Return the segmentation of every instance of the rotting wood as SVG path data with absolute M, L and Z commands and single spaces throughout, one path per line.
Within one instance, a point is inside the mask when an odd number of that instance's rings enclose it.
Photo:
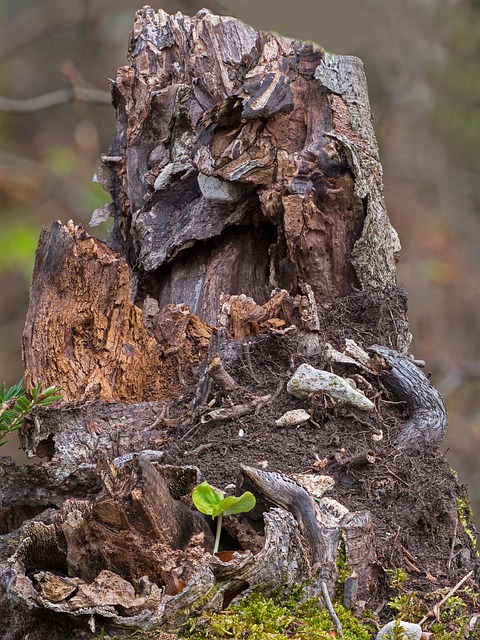
M 272 396 L 273 395 L 269 394 L 258 398 L 247 404 L 237 405 L 215 409 L 213 409 L 202 416 L 202 421 L 206 422 L 211 421 L 219 421 L 228 420 L 240 417 L 256 411 L 271 400 Z
M 353 287 L 394 286 L 396 254 L 401 246 L 385 212 L 378 151 L 372 127 L 363 66 L 357 58 L 327 55 L 321 47 L 266 33 L 259 34 L 238 21 L 201 11 L 194 17 L 172 16 L 146 8 L 138 12 L 129 50 L 130 65 L 120 68 L 112 88 L 119 127 L 109 155 L 122 158 L 122 162 L 102 166 L 99 176 L 117 203 L 114 222 L 115 245 L 132 264 L 138 277 L 137 299 L 143 301 L 146 289 L 160 304 L 185 303 L 197 316 L 215 325 L 222 295 L 246 295 L 262 306 L 275 288 L 286 290 L 293 297 L 311 291 L 318 304 L 349 294 Z M 392 344 L 403 351 L 409 342 L 408 328 L 401 311 Z
M 230 391 L 238 387 L 237 383 L 235 381 L 232 377 L 226 370 L 220 357 L 219 356 L 215 356 L 209 360 L 207 367 L 207 372 L 210 377 L 225 390 Z
M 72 617 L 97 616 L 119 625 L 147 630 L 159 626 L 177 626 L 196 610 L 201 610 L 206 595 L 216 586 L 215 600 L 207 600 L 208 608 L 219 608 L 226 592 L 248 592 L 258 586 L 287 590 L 297 582 L 310 578 L 308 592 L 312 595 L 322 593 L 336 621 L 325 583 L 326 575 L 332 575 L 335 567 L 319 567 L 320 558 L 315 549 L 306 545 L 299 529 L 308 536 L 302 505 L 286 504 L 287 511 L 276 509 L 264 513 L 265 525 L 262 547 L 225 563 L 206 552 L 212 548 L 213 536 L 205 516 L 189 509 L 183 501 L 198 481 L 197 469 L 189 468 L 170 468 L 151 462 L 148 454 L 141 453 L 112 462 L 105 460 L 98 466 L 104 489 L 94 500 L 67 500 L 51 524 L 32 522 L 24 530 L 24 537 L 15 554 L 9 559 L 4 576 L 9 582 L 9 593 L 26 608 L 62 613 Z M 265 498 L 272 498 L 268 484 L 256 488 L 262 492 L 267 488 Z M 323 560 L 334 563 L 334 554 L 330 551 Z M 246 468 L 242 471 L 252 477 L 253 469 Z M 331 534 L 327 538 L 332 542 L 339 537 Z M 319 569 L 323 578 L 319 582 L 316 575 Z M 298 525 L 290 514 L 294 511 Z
M 44 385 L 55 385 L 54 380 L 61 380 L 63 400 L 71 404 L 96 399 L 129 403 L 167 399 L 177 394 L 179 390 L 192 380 L 192 366 L 201 361 L 207 350 L 211 329 L 192 314 L 185 305 L 172 305 L 158 312 L 153 319 L 153 335 L 144 327 L 141 310 L 131 302 L 131 284 L 130 271 L 124 259 L 102 242 L 88 235 L 81 226 L 63 225 L 57 221 L 51 231 L 43 230 L 38 246 L 29 307 L 24 334 L 25 377 L 27 385 L 33 386 L 41 381 Z

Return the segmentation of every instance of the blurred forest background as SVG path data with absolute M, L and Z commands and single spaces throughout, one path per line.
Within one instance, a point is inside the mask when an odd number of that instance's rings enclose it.
M 480 0 L 297 0 L 151 1 L 153 8 L 194 14 L 204 6 L 219 14 L 233 15 L 259 29 L 273 30 L 287 36 L 316 41 L 333 53 L 358 55 L 365 62 L 376 131 L 385 175 L 385 191 L 390 216 L 403 244 L 398 271 L 399 284 L 408 292 L 414 355 L 427 361 L 427 369 L 449 405 L 450 427 L 443 447 L 453 468 L 468 486 L 478 522 L 480 517 L 480 47 Z M 0 382 L 15 383 L 22 377 L 21 339 L 36 244 L 41 226 L 57 220 L 88 224 L 92 211 L 110 200 L 92 179 L 102 152 L 106 152 L 113 137 L 115 116 L 110 103 L 108 78 L 115 78 L 117 67 L 126 64 L 127 41 L 136 10 L 143 5 L 137 0 L 2 0 L 0 14 Z M 1 450 L 21 460 L 16 441 Z M 91 233 L 105 239 L 108 229 L 106 223 Z

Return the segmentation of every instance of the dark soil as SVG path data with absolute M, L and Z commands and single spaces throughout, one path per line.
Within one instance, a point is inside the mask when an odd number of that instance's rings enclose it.
M 384 570 L 401 567 L 409 576 L 408 589 L 425 594 L 456 583 L 473 566 L 474 554 L 471 543 L 458 518 L 457 500 L 467 501 L 465 492 L 445 459 L 435 446 L 419 446 L 399 452 L 394 442 L 407 416 L 404 406 L 385 389 L 377 375 L 363 372 L 359 384 L 377 407 L 373 414 L 338 406 L 327 396 L 315 395 L 304 401 L 287 394 L 286 384 L 297 366 L 304 362 L 347 376 L 361 373 L 356 367 L 345 365 L 330 366 L 319 356 L 307 357 L 300 355 L 297 336 L 259 335 L 237 350 L 233 358 L 230 345 L 228 370 L 240 387 L 228 394 L 214 384 L 202 405 L 196 407 L 193 420 L 182 426 L 172 427 L 165 433 L 165 464 L 198 465 L 204 478 L 222 490 L 234 483 L 241 463 L 287 474 L 303 472 L 331 475 L 336 485 L 328 494 L 353 511 L 369 510 L 372 516 L 375 535 L 380 587 L 368 607 L 382 611 L 388 617 L 386 602 L 391 595 Z M 213 409 L 249 403 L 270 393 L 271 400 L 241 418 L 219 421 L 206 421 L 206 414 Z M 277 427 L 274 421 L 287 411 L 296 408 L 305 408 L 313 419 L 299 427 Z M 178 415 L 185 415 L 185 407 L 192 404 L 192 398 L 185 396 L 177 407 Z M 374 456 L 375 462 L 362 464 L 362 457 L 367 451 Z M 176 414 L 172 406 L 171 419 Z

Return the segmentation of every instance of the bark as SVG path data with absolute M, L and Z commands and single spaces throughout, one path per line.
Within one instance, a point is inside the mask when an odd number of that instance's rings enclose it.
M 393 436 L 383 445 L 360 444 L 362 449 L 332 456 L 331 468 L 341 480 L 372 470 L 363 483 L 373 497 L 366 508 L 351 508 L 322 493 L 335 482 L 321 475 L 323 461 L 317 455 L 312 478 L 305 478 L 302 450 L 290 465 L 285 457 L 275 472 L 268 441 L 259 450 L 266 470 L 233 453 L 246 443 L 243 420 L 270 421 L 272 443 L 287 422 L 273 419 L 290 407 L 287 383 L 300 359 L 335 370 L 327 386 L 295 396 L 305 404 L 296 429 L 325 428 L 339 418 L 375 428 L 378 443 L 387 424 L 381 405 L 385 397 L 405 403 L 410 415 L 400 437 L 402 450 L 440 440 L 446 425 L 444 406 L 436 391 L 405 354 L 409 345 L 405 295 L 395 285 L 395 262 L 400 246 L 385 209 L 381 172 L 361 60 L 328 54 L 319 46 L 256 31 L 238 21 L 201 11 L 194 18 L 144 7 L 137 15 L 129 46 L 129 65 L 120 68 L 111 86 L 117 126 L 114 141 L 96 176 L 112 195 L 112 205 L 93 215 L 98 222 L 106 212 L 115 218 L 109 243 L 97 240 L 72 223 L 43 230 L 38 247 L 24 338 L 26 383 L 63 386 L 62 404 L 34 415 L 20 433 L 26 454 L 47 459 L 34 467 L 15 468 L 8 460 L 2 461 L 0 479 L 4 508 L 2 599 L 6 613 L 4 638 L 56 638 L 78 626 L 87 638 L 96 624 L 143 629 L 179 627 L 188 617 L 245 595 L 257 586 L 284 592 L 305 581 L 309 595 L 322 595 L 328 608 L 338 575 L 337 557 L 342 548 L 351 573 L 345 583 L 345 603 L 359 610 L 382 600 L 378 566 L 392 535 L 376 530 L 386 514 L 373 511 L 387 482 L 381 471 L 399 451 Z M 191 491 L 203 476 L 203 455 L 212 448 L 218 456 L 208 470 L 221 479 L 238 475 L 236 491 L 253 490 L 258 500 L 253 512 L 224 520 L 231 546 L 243 549 L 227 563 L 212 555 L 212 521 L 192 510 Z M 439 496 L 435 503 L 452 531 L 456 506 Z M 360 391 L 339 397 L 332 389 L 346 374 Z M 205 436 L 197 447 L 189 449 L 189 438 L 203 427 Z M 343 397 L 365 394 L 370 400 L 354 405 Z M 387 417 L 393 425 L 406 420 L 399 411 Z M 321 441 L 324 448 L 339 439 L 339 431 Z M 15 532 L 15 552 L 8 546 L 8 531 Z M 220 446 L 214 439 L 216 425 L 224 434 Z M 469 555 L 469 543 L 457 534 Z

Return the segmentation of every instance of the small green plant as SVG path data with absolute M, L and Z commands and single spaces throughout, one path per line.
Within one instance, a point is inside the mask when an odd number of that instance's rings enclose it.
M 465 612 L 467 606 L 463 600 L 457 596 L 451 596 L 444 604 L 438 619 L 432 623 L 430 628 L 435 634 L 435 638 L 442 640 L 463 640 L 465 637 L 465 630 L 469 617 Z M 472 639 L 480 637 L 475 631 L 467 636 Z
M 400 619 L 404 619 L 414 621 L 421 618 L 422 612 L 422 606 L 416 593 L 414 592 L 409 592 L 399 595 L 389 600 L 388 605 L 391 610 L 398 612 Z
M 223 515 L 231 515 L 250 511 L 255 506 L 256 502 L 255 498 L 251 492 L 244 492 L 240 497 L 230 496 L 225 497 L 222 491 L 216 490 L 205 480 L 193 490 L 192 499 L 196 508 L 202 513 L 207 515 L 211 515 L 213 519 L 217 517 L 217 527 L 213 553 L 218 552 Z
M 476 590 L 471 587 L 467 585 L 466 587 L 465 585 L 462 591 L 465 596 L 470 599 L 474 608 L 476 608 L 480 595 Z
M 392 631 L 392 640 L 404 640 L 406 636 L 400 620 L 395 620 Z
M 473 512 L 470 504 L 467 499 L 456 498 L 458 518 L 465 532 L 469 538 L 471 542 L 473 549 L 478 553 L 476 537 L 476 533 L 475 529 L 473 525 Z
M 409 580 L 408 576 L 405 571 L 401 568 L 396 568 L 394 569 L 387 569 L 386 572 L 389 578 L 390 587 L 394 590 L 399 592 L 403 591 L 404 585 Z
M 346 579 L 352 575 L 352 568 L 347 564 L 346 547 L 345 541 L 342 533 L 340 533 L 340 538 L 336 557 L 337 579 L 335 587 L 335 597 L 342 601 Z
M 35 407 L 46 407 L 63 397 L 60 393 L 61 388 L 52 386 L 42 391 L 42 382 L 32 389 L 30 394 L 26 394 L 23 379 L 18 383 L 7 390 L 4 382 L 0 388 L 0 446 L 6 444 L 8 435 L 21 427 L 25 419 Z

